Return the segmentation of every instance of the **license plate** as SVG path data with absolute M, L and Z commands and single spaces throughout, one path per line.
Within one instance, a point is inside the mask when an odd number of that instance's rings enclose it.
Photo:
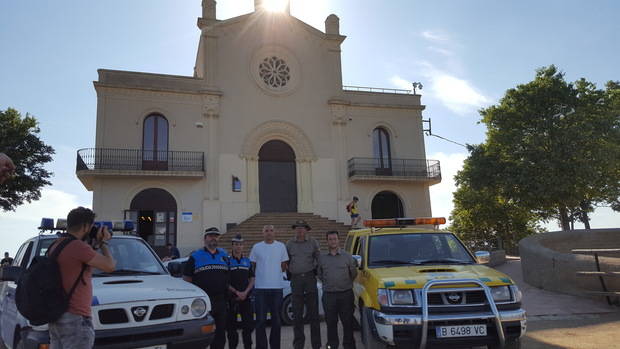
M 487 329 L 486 325 L 463 325 L 461 326 L 440 326 L 436 327 L 436 336 L 439 338 L 463 337 L 478 336 L 487 336 Z
M 152 346 L 139 348 L 137 349 L 167 349 L 167 345 L 166 344 L 163 344 L 161 345 Z

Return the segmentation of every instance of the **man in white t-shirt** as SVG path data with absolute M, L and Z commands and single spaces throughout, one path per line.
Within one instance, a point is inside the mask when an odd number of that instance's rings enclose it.
M 282 272 L 286 270 L 287 264 L 289 258 L 285 244 L 275 240 L 275 233 L 273 225 L 265 225 L 263 229 L 264 241 L 258 243 L 253 246 L 249 257 L 254 267 L 255 273 L 255 282 L 254 291 L 256 318 L 257 322 L 255 331 L 256 335 L 256 349 L 280 349 L 281 329 L 280 311 L 283 299 L 283 277 Z M 267 337 L 265 328 L 266 324 L 267 312 L 271 312 L 271 329 L 269 339 L 269 347 L 267 341 Z

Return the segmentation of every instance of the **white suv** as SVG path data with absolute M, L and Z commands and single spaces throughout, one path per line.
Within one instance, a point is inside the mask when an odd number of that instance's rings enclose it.
M 143 348 L 154 349 L 203 348 L 210 344 L 214 335 L 214 320 L 209 314 L 211 306 L 207 294 L 199 288 L 180 279 L 172 277 L 149 245 L 139 237 L 131 236 L 114 236 L 109 243 L 110 250 L 117 263 L 115 272 L 107 273 L 93 269 L 93 282 L 92 319 L 96 335 L 94 348 Z M 28 322 L 17 310 L 15 302 L 16 285 L 13 274 L 28 267 L 34 257 L 44 255 L 49 247 L 56 239 L 58 235 L 40 235 L 26 241 L 19 250 L 14 260 L 11 272 L 3 269 L 0 278 L 3 282 L 0 304 L 0 336 L 7 348 L 40 348 L 49 343 L 47 326 L 32 327 Z

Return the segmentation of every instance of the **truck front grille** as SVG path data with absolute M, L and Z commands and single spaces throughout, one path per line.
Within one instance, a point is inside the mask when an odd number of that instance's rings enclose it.
M 129 319 L 125 310 L 121 308 L 119 309 L 107 309 L 98 311 L 99 321 L 102 324 L 115 324 L 128 323 Z
M 174 312 L 174 304 L 161 304 L 156 306 L 155 306 L 151 314 L 149 319 L 152 320 L 157 320 L 172 317 Z

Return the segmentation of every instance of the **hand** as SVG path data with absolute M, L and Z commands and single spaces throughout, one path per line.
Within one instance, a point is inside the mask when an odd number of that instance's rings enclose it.
M 108 231 L 108 230 L 107 226 L 101 226 L 98 231 L 97 236 L 97 240 L 98 242 L 102 242 L 109 241 L 110 240 L 112 236 Z

